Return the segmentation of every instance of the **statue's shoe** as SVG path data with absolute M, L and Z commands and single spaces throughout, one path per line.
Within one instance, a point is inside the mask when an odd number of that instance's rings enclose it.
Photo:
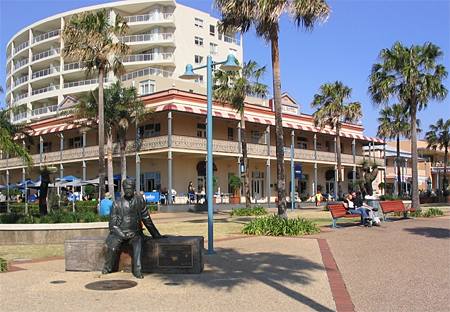
M 139 279 L 143 279 L 145 277 L 141 274 L 143 273 L 138 272 L 140 273 L 134 273 L 133 271 L 133 276 Z
M 105 268 L 102 270 L 102 274 L 107 274 L 111 273 L 111 271 Z

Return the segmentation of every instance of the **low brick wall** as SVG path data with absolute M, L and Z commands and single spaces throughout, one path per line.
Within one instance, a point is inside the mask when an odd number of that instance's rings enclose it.
M 77 237 L 106 237 L 109 231 L 107 222 L 97 222 L 93 223 L 72 223 L 50 224 L 0 224 L 0 245 L 52 244 L 64 244 L 65 240 Z

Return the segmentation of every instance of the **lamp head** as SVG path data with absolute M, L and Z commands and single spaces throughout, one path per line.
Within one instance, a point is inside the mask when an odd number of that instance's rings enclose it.
M 193 68 L 191 64 L 187 64 L 189 65 L 186 65 L 185 72 L 184 74 L 179 76 L 179 78 L 184 79 L 193 80 L 199 78 L 199 75 L 198 75 L 193 72 Z
M 236 71 L 240 70 L 241 67 L 238 65 L 238 61 L 237 60 L 233 54 L 229 54 L 225 63 L 221 65 L 221 70 L 226 71 Z

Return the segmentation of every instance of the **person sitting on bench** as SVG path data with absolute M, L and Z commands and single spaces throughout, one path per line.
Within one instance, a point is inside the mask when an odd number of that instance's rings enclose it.
M 360 214 L 361 216 L 361 224 L 368 226 L 369 216 L 366 210 L 364 209 L 359 209 L 357 208 L 352 200 L 353 198 L 351 194 L 346 194 L 344 198 L 344 206 L 348 213 L 353 214 Z
M 371 206 L 365 203 L 364 203 L 361 192 L 354 192 L 354 191 L 351 193 L 354 205 L 357 209 L 364 209 L 367 213 L 369 217 L 369 225 L 376 224 L 374 225 L 378 225 L 380 224 L 380 220 L 378 216 L 378 209 Z

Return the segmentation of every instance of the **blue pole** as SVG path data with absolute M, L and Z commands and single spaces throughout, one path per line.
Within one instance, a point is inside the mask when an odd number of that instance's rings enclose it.
M 291 173 L 291 211 L 293 211 L 295 202 L 295 184 L 294 165 L 294 134 L 292 130 L 291 137 L 291 151 L 290 155 L 291 161 L 290 165 Z
M 212 98 L 212 67 L 213 65 L 211 56 L 208 56 L 207 59 L 207 178 L 207 189 L 206 191 L 207 195 L 208 217 L 208 254 L 214 254 L 213 239 L 213 155 L 212 151 L 213 147 L 213 141 Z

